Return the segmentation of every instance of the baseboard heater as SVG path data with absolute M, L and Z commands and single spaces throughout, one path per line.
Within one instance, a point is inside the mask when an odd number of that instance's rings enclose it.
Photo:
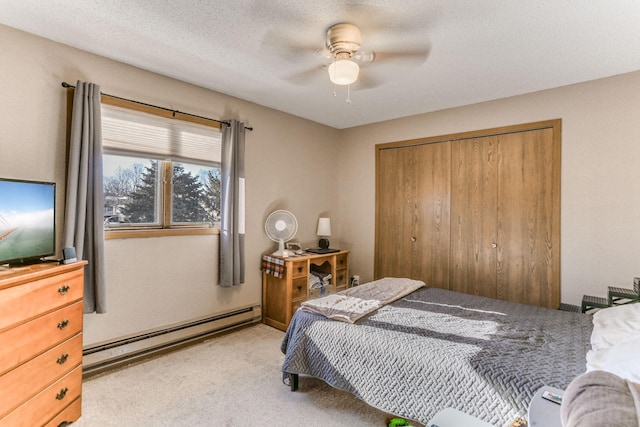
M 83 375 L 89 376 L 120 365 L 127 364 L 159 352 L 163 352 L 227 331 L 261 321 L 262 314 L 260 306 L 252 306 L 217 315 L 203 318 L 158 329 L 87 347 L 83 349 Z

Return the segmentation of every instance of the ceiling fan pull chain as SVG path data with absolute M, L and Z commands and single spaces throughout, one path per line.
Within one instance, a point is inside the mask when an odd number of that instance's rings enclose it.
M 351 103 L 350 94 L 350 85 L 347 85 L 347 96 L 346 103 Z

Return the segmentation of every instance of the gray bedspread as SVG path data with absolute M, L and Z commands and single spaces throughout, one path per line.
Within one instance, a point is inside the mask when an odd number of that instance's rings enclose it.
M 591 315 L 554 310 L 480 297 L 434 288 L 422 288 L 360 320 L 354 324 L 331 320 L 319 315 L 298 310 L 293 317 L 282 343 L 285 358 L 282 368 L 284 373 L 310 375 L 319 378 L 336 388 L 347 391 L 380 410 L 426 424 L 437 412 L 447 407 L 452 407 L 498 426 L 508 425 L 518 417 L 526 417 L 529 402 L 535 392 L 544 385 L 565 389 L 572 379 L 584 372 L 592 327 Z

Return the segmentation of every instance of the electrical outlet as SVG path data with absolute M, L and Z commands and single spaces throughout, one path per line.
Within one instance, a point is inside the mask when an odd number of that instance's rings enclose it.
M 360 283 L 360 276 L 358 275 L 353 275 L 351 279 L 351 286 L 358 286 Z

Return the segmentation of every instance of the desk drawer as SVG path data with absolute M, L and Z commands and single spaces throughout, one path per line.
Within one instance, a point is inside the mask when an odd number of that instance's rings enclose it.
M 291 277 L 295 278 L 302 277 L 306 277 L 307 273 L 307 261 L 297 261 L 292 263 L 292 268 Z
M 302 298 L 306 299 L 307 295 L 308 280 L 306 276 L 292 280 L 292 300 L 294 300 Z
M 82 368 L 79 366 L 70 373 L 56 382 L 10 413 L 4 418 L 0 419 L 0 427 L 29 427 L 40 426 L 48 422 L 57 414 L 75 401 L 81 395 L 82 379 Z
M 342 254 L 336 255 L 336 268 L 338 269 L 342 268 L 346 268 L 348 263 L 348 254 L 344 253 L 346 254 Z
M 3 397 L 0 401 L 0 416 L 4 415 L 32 397 L 37 391 L 41 390 L 66 374 L 82 362 L 82 334 L 78 334 L 73 338 L 55 347 L 50 350 L 10 371 L 0 377 L 0 390 L 4 390 Z
M 297 301 L 293 301 L 292 304 L 292 316 L 294 315 L 296 311 L 300 308 L 301 304 L 306 300 L 299 300 Z
M 0 327 L 0 331 L 4 329 L 23 322 L 81 299 L 83 295 L 84 280 L 82 270 L 77 270 L 23 284 L 10 287 L 0 290 Z
M 52 347 L 68 339 L 82 331 L 83 311 L 83 303 L 80 301 L 36 319 L 0 333 L 0 357 L 0 375 L 24 362 L 25 362 Z
M 346 288 L 348 284 L 347 270 L 346 268 L 342 268 L 337 270 L 336 269 L 336 273 L 335 282 L 336 288 Z

